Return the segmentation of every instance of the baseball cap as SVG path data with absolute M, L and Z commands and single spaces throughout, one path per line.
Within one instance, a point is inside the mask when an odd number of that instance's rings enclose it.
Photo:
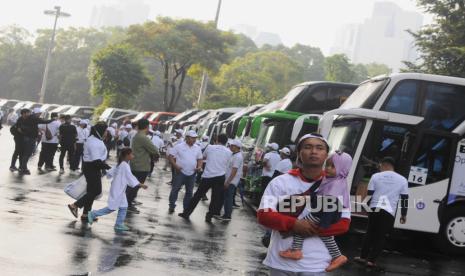
M 183 134 L 183 130 L 181 129 L 176 129 L 175 132 L 182 135 Z
M 161 132 L 157 130 L 157 131 L 154 132 L 154 135 L 159 136 L 161 136 Z
M 132 125 L 130 124 L 126 124 L 125 128 L 128 129 L 132 129 Z
M 113 123 L 110 125 L 114 128 L 117 128 L 118 124 L 117 126 L 117 123 Z
M 230 147 L 231 146 L 235 146 L 239 148 L 242 148 L 242 144 L 240 140 L 238 139 L 233 139 L 233 140 L 229 142 Z
M 326 144 L 328 151 L 329 149 L 329 144 L 327 140 L 320 134 L 316 133 L 310 133 L 305 135 L 300 138 L 298 143 L 297 144 L 297 148 L 299 151 L 299 147 L 302 142 L 307 139 L 312 138 L 318 139 L 322 141 Z
M 276 143 L 270 143 L 266 144 L 266 147 L 276 151 L 277 150 L 279 149 L 279 145 Z
M 289 156 L 291 153 L 290 149 L 286 147 L 284 147 L 278 152 L 285 154 Z
M 197 138 L 198 137 L 197 133 L 193 130 L 189 130 L 186 134 L 186 138 L 187 137 Z
M 209 140 L 209 136 L 205 135 L 202 136 L 202 141 L 208 141 Z

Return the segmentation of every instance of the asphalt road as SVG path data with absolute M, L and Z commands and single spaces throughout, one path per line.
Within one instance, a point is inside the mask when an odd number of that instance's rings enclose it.
M 139 195 L 141 214 L 128 214 L 127 224 L 132 230 L 123 234 L 115 233 L 113 229 L 116 214 L 105 216 L 91 226 L 74 219 L 65 205 L 74 201 L 63 192 L 64 186 L 75 178 L 67 172 L 60 176 L 57 171 L 40 175 L 36 169 L 37 155 L 30 160 L 31 175 L 22 177 L 8 171 L 10 160 L 14 145 L 8 129 L 4 128 L 0 133 L 0 180 L 0 236 L 0 275 L 114 275 L 268 275 L 268 270 L 261 263 L 267 251 L 260 242 L 263 231 L 257 223 L 253 212 L 247 207 L 234 210 L 232 222 L 215 221 L 211 225 L 204 222 L 204 216 L 207 210 L 207 203 L 201 202 L 191 217 L 191 221 L 187 222 L 177 216 L 168 214 L 169 173 L 162 170 L 162 164 L 157 165 L 154 176 L 148 180 L 149 190 L 140 190 Z M 431 236 L 413 235 L 414 237 L 401 236 L 390 240 L 380 262 L 382 269 L 376 271 L 351 263 L 330 275 L 465 275 L 465 259 L 441 255 L 431 245 Z M 342 252 L 351 258 L 358 255 L 363 234 L 352 232 L 338 240 Z M 104 197 L 94 204 L 94 209 L 106 206 L 106 197 L 110 182 L 104 181 Z M 180 193 L 177 212 L 181 210 L 183 193 Z

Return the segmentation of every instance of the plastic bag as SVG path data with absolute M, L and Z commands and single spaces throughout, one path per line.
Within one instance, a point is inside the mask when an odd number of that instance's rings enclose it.
M 64 192 L 72 198 L 76 200 L 78 200 L 82 197 L 87 193 L 87 183 L 84 175 L 83 175 L 74 181 L 66 185 L 64 189 Z M 102 193 L 100 193 L 100 194 L 96 196 L 95 200 L 97 200 L 101 198 L 102 197 Z

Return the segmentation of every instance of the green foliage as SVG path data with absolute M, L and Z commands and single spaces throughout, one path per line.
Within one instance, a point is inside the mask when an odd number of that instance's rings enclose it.
M 418 5 L 426 11 L 434 16 L 435 20 L 433 24 L 423 27 L 419 32 L 409 32 L 414 36 L 416 45 L 420 52 L 420 57 L 417 63 L 405 62 L 408 71 L 422 72 L 427 73 L 461 77 L 465 77 L 465 2 L 462 0 L 417 0 Z
M 135 52 L 128 45 L 122 44 L 108 46 L 99 51 L 92 57 L 89 69 L 89 77 L 91 81 L 91 91 L 94 96 L 103 96 L 104 101 L 102 105 L 123 108 L 131 108 L 140 92 L 142 87 L 148 84 L 149 80 L 146 76 L 144 69 Z
M 337 54 L 326 58 L 324 64 L 325 72 L 325 76 L 326 80 L 330 81 L 339 82 L 353 82 L 356 77 L 356 72 L 353 70 L 348 58 L 343 54 Z
M 375 77 L 381 75 L 387 75 L 392 73 L 392 69 L 390 69 L 387 65 L 378 63 L 370 63 L 365 65 L 367 72 L 369 78 Z
M 134 25 L 129 28 L 128 33 L 128 42 L 136 47 L 146 56 L 157 60 L 163 66 L 163 79 L 164 91 L 163 104 L 166 111 L 173 111 L 182 96 L 184 82 L 187 76 L 187 73 L 192 65 L 196 64 L 213 71 L 218 69 L 222 63 L 226 62 L 228 58 L 227 51 L 229 46 L 235 43 L 235 36 L 230 33 L 218 31 L 212 23 L 206 24 L 194 20 L 186 19 L 176 20 L 165 17 L 158 17 L 157 21 L 147 22 L 142 25 Z
M 208 107 L 214 106 L 211 104 L 219 105 L 226 104 L 230 106 L 246 106 L 250 104 L 266 103 L 282 97 L 288 92 L 289 88 L 303 80 L 302 73 L 303 69 L 299 64 L 286 55 L 281 52 L 273 51 L 258 51 L 260 52 L 250 53 L 243 57 L 235 59 L 232 63 L 222 66 L 218 75 L 213 81 L 218 89 L 212 94 L 208 96 Z

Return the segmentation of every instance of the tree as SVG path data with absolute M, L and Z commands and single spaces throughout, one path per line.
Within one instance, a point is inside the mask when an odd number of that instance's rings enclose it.
M 120 44 L 116 45 L 111 45 L 99 51 L 92 57 L 89 69 L 89 76 L 92 86 L 91 91 L 94 96 L 103 96 L 103 103 L 99 108 L 102 112 L 107 106 L 125 108 L 131 108 L 137 96 L 140 92 L 142 87 L 148 84 L 149 81 L 135 51 L 131 49 L 129 45 Z
M 340 82 L 351 82 L 356 78 L 356 74 L 353 70 L 348 58 L 343 54 L 337 54 L 326 58 L 324 63 L 325 73 L 325 79 L 329 81 Z
M 241 106 L 246 106 L 250 104 L 266 103 L 282 97 L 288 92 L 290 88 L 303 80 L 302 75 L 302 67 L 296 62 L 282 52 L 272 51 L 261 51 L 254 53 L 250 53 L 241 58 L 237 58 L 231 63 L 222 66 L 218 75 L 214 80 L 216 92 L 209 96 L 206 107 L 215 107 L 232 105 Z
M 462 0 L 417 0 L 417 4 L 427 12 L 434 15 L 435 21 L 433 24 L 423 27 L 420 31 L 416 32 L 409 31 L 415 39 L 415 44 L 421 53 L 417 63 L 405 62 L 408 70 L 411 71 L 461 77 L 465 77 L 465 2 Z
M 291 48 L 286 51 L 288 55 L 301 65 L 303 69 L 303 78 L 308 81 L 319 81 L 324 80 L 325 75 L 324 66 L 324 62 L 325 58 L 323 54 L 319 48 L 300 44 L 296 44 Z
M 365 65 L 368 75 L 369 78 L 375 77 L 381 75 L 387 75 L 392 73 L 392 69 L 387 66 L 388 65 L 377 63 L 370 63 Z
M 163 70 L 163 84 L 164 88 L 163 103 L 165 111 L 173 111 L 180 99 L 183 93 L 183 86 L 190 68 L 193 64 L 198 64 L 204 68 L 214 71 L 218 69 L 220 65 L 228 59 L 227 48 L 235 42 L 233 34 L 220 31 L 216 29 L 212 23 L 205 24 L 200 22 L 188 19 L 176 20 L 164 17 L 160 17 L 155 21 L 146 23 L 142 25 L 134 25 L 129 28 L 128 33 L 128 42 L 143 52 L 145 56 L 156 59 L 162 66 Z

